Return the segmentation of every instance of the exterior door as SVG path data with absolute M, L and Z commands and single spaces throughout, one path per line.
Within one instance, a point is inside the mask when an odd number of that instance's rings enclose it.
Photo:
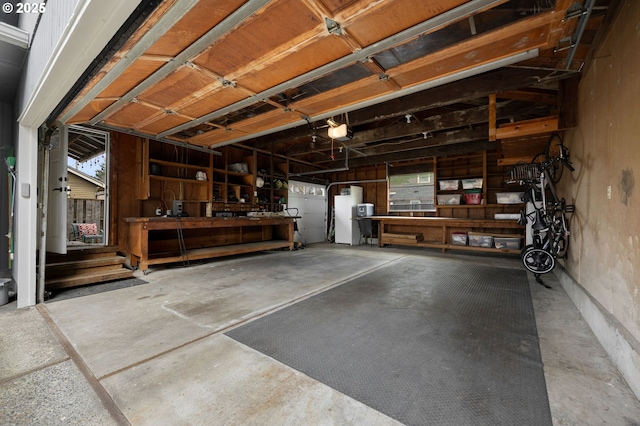
M 327 204 L 326 187 L 323 185 L 313 184 L 296 181 L 289 181 L 289 197 L 287 201 L 287 212 L 291 215 L 298 216 L 297 223 L 299 231 L 296 236 L 296 240 L 306 244 L 321 242 L 326 241 L 327 227 Z
M 67 195 L 68 189 L 67 166 L 68 138 L 67 126 L 62 126 L 55 131 L 51 137 L 49 155 L 48 198 L 46 207 L 47 209 L 47 234 L 46 247 L 47 251 L 62 254 L 67 254 Z

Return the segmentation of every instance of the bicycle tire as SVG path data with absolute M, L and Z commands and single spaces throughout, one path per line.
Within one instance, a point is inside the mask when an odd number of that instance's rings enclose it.
M 539 153 L 533 157 L 531 163 L 540 164 L 540 163 L 544 163 L 547 159 L 547 155 L 544 153 Z
M 521 254 L 520 255 L 521 259 L 524 257 L 525 253 L 532 249 L 533 249 L 536 247 L 532 244 L 527 244 L 529 245 L 525 245 L 521 250 Z
M 551 253 L 543 249 L 537 248 L 533 248 L 526 251 L 522 256 L 522 262 L 526 269 L 535 274 L 544 274 L 550 272 L 555 266 L 555 260 Z
M 560 182 L 565 165 L 561 154 L 566 151 L 566 147 L 564 147 L 562 139 L 559 135 L 554 133 L 552 134 L 547 143 L 544 154 L 547 162 L 553 162 L 551 166 L 547 170 L 549 178 L 554 184 Z M 553 161 L 553 160 L 561 159 L 558 161 Z

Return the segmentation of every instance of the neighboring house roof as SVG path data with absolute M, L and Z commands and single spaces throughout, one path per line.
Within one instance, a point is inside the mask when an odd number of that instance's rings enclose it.
M 89 175 L 81 171 L 70 166 L 68 166 L 67 169 L 68 173 L 74 174 L 75 175 L 89 182 L 94 185 L 104 189 L 106 184 L 95 177 Z

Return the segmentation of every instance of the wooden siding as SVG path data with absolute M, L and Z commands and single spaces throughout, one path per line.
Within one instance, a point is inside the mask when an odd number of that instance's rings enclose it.
M 104 189 L 82 178 L 71 173 L 68 173 L 68 183 L 71 189 L 69 194 L 69 198 L 74 199 L 80 199 L 93 200 L 97 198 L 96 193 L 100 190 Z

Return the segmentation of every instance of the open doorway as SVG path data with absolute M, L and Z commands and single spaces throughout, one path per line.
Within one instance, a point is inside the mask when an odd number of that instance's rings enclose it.
M 67 170 L 68 183 L 67 216 L 68 248 L 102 245 L 108 245 L 108 169 L 110 134 L 106 132 L 81 126 L 73 125 L 68 127 L 68 147 Z

